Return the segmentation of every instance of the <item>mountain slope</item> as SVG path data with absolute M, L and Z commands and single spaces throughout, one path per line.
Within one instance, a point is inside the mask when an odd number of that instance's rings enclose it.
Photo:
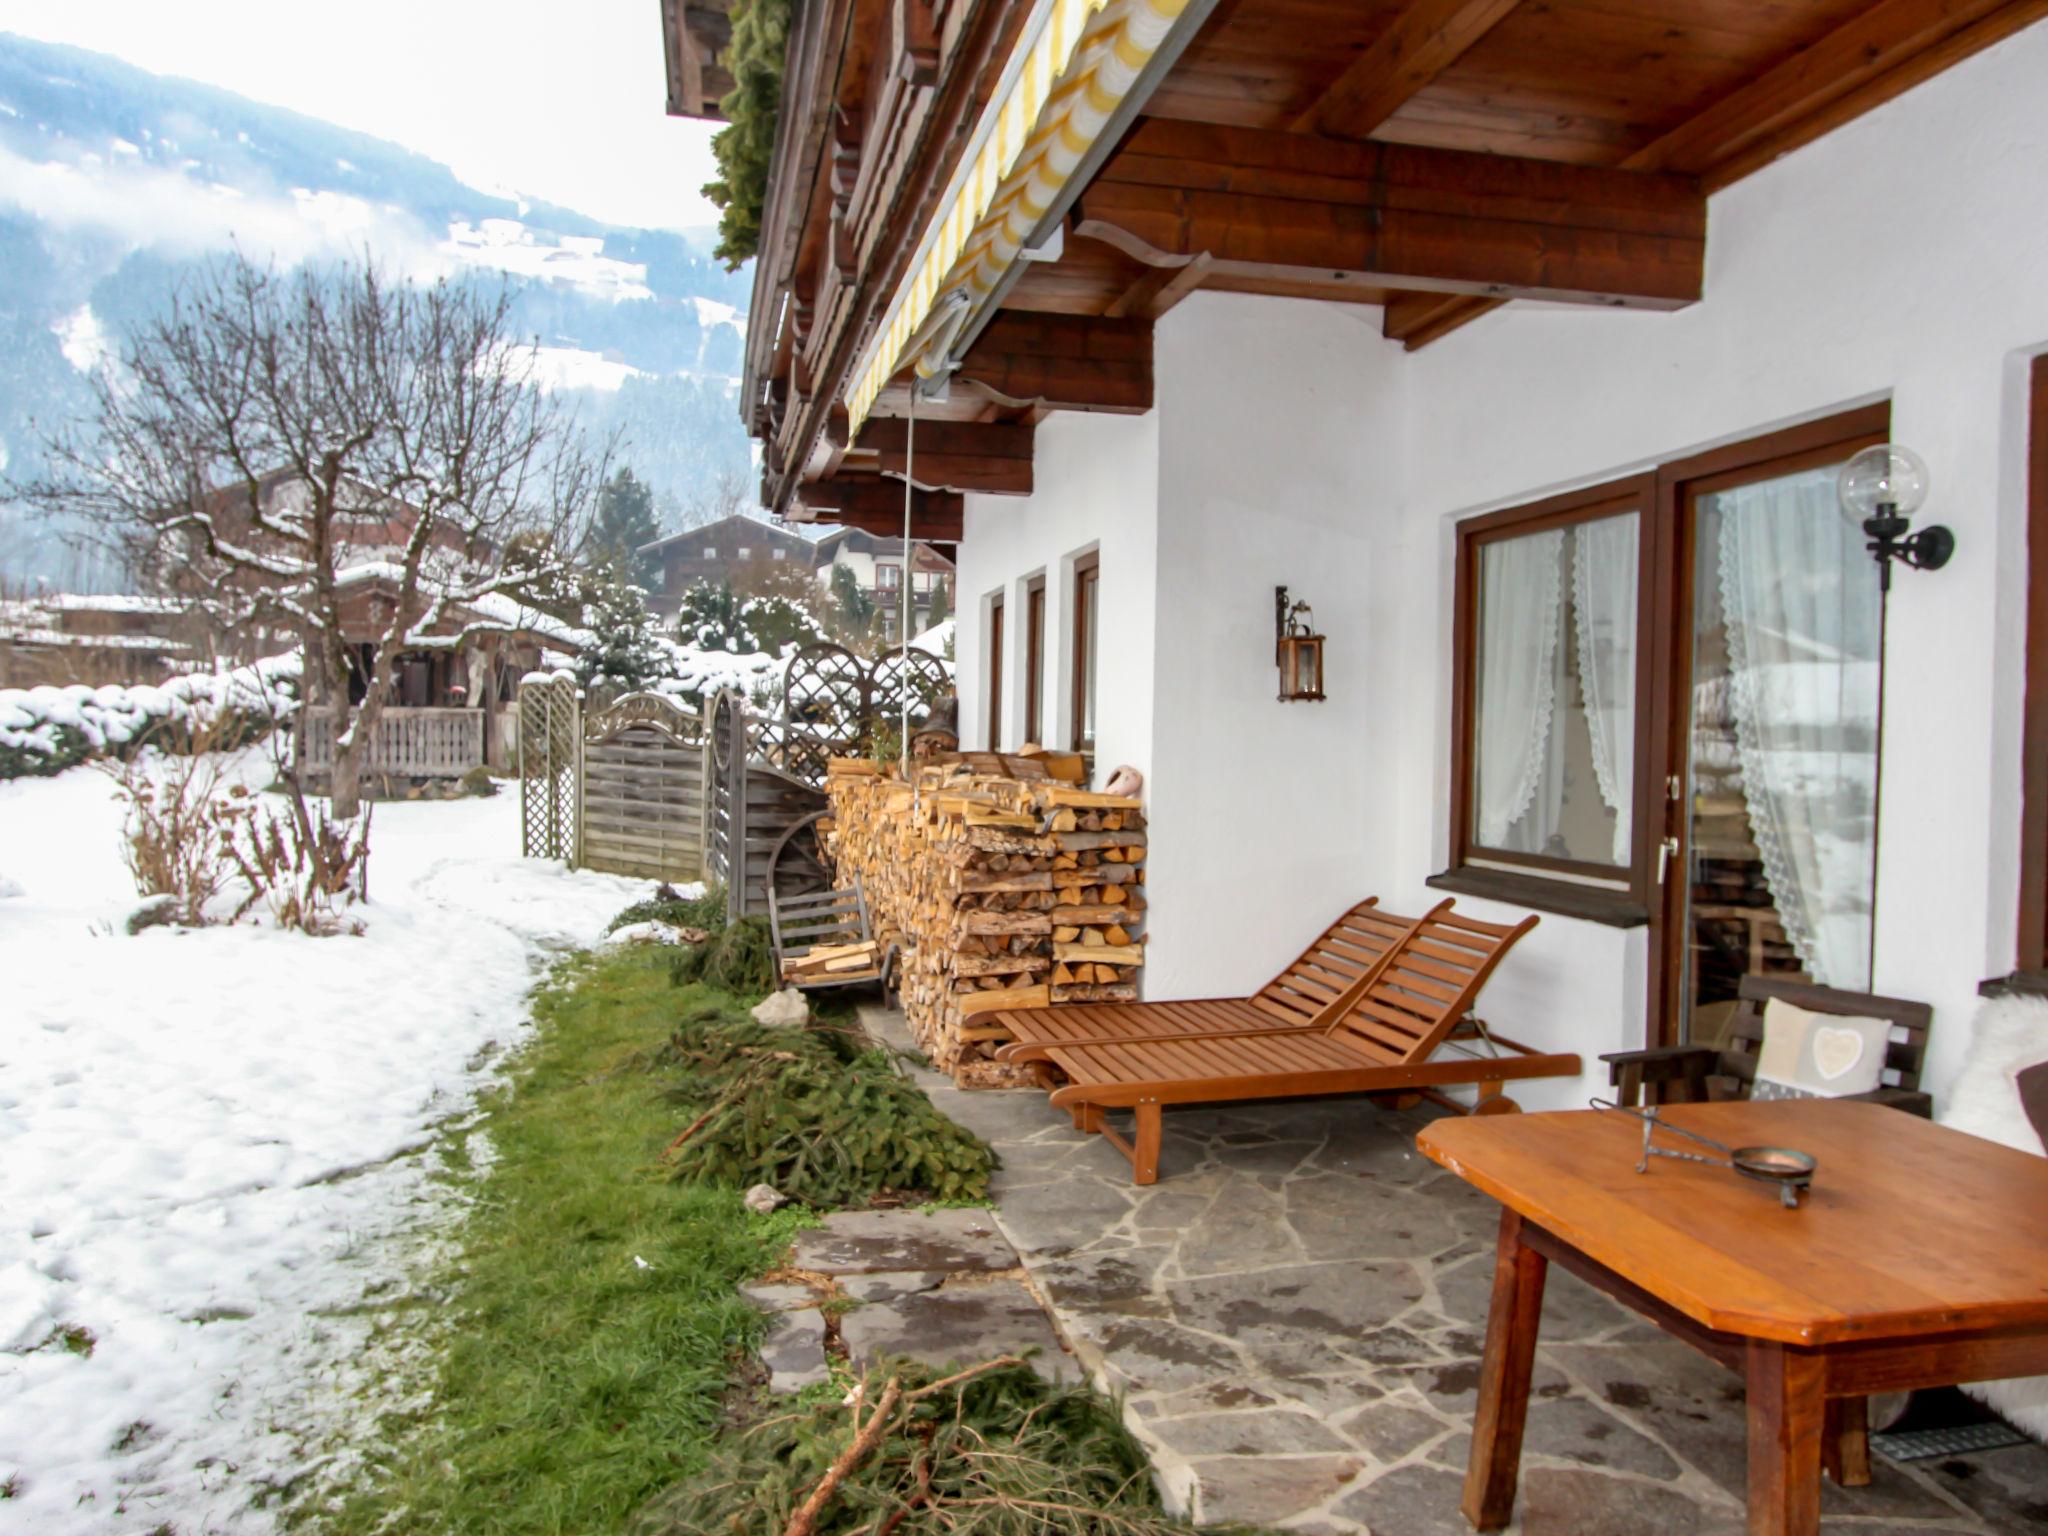
M 421 279 L 450 275 L 509 285 L 518 333 L 539 343 L 544 378 L 572 398 L 594 432 L 626 431 L 625 461 L 652 484 L 668 519 L 750 477 L 748 448 L 734 406 L 750 277 L 729 272 L 674 231 L 615 228 L 559 206 L 525 203 L 467 186 L 442 164 L 383 140 L 195 82 L 148 73 L 107 56 L 0 33 L 0 471 L 21 478 L 36 471 L 40 430 L 86 408 L 86 372 L 118 352 L 121 334 L 144 321 L 199 264 L 232 247 L 285 267 L 368 253 L 388 270 Z M 0 522 L 0 575 L 63 577 L 68 557 L 19 523 Z

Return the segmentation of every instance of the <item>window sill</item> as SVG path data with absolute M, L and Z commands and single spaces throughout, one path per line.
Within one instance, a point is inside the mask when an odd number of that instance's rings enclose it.
M 1987 997 L 2016 996 L 2048 996 L 2048 972 L 2020 970 L 2006 976 L 1988 979 L 1979 984 L 1978 994 Z
M 1425 884 L 1433 888 L 1489 899 L 1618 928 L 1640 927 L 1648 922 L 1648 910 L 1629 893 L 1588 887 L 1500 870 L 1461 867 L 1429 877 Z

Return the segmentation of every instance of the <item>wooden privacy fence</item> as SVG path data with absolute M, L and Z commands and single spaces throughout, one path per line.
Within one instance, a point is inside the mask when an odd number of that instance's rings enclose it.
M 530 857 L 561 858 L 572 866 L 662 880 L 693 881 L 704 875 L 706 745 L 700 716 L 662 695 L 630 694 L 603 708 L 585 712 L 573 679 L 559 675 L 529 680 L 521 684 L 519 756 L 523 853 Z
M 578 864 L 594 869 L 667 880 L 697 880 L 704 874 L 706 743 L 700 717 L 659 694 L 632 694 L 586 717 L 583 733 Z
M 382 711 L 364 770 L 365 774 L 420 778 L 457 778 L 484 763 L 486 712 L 478 708 L 395 708 Z M 296 738 L 300 771 L 315 774 L 331 773 L 335 758 L 334 720 L 316 707 L 301 717 Z

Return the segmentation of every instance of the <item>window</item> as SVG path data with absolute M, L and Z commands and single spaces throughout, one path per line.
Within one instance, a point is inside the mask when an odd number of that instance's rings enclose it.
M 1000 751 L 1002 706 L 1004 646 L 1004 600 L 998 593 L 989 600 L 988 747 L 992 751 Z
M 736 550 L 736 559 L 744 561 L 750 558 L 751 550 L 749 546 L 739 546 Z
M 1045 578 L 1042 573 L 1029 579 L 1026 590 L 1025 679 L 1025 741 L 1043 745 L 1045 741 L 1043 707 L 1044 656 Z
M 772 551 L 771 557 L 773 561 L 782 561 L 786 559 L 786 551 L 782 549 L 778 548 Z
M 1097 663 L 1100 612 L 1099 554 L 1092 552 L 1076 559 L 1074 569 L 1072 751 L 1092 755 L 1096 739 Z
M 1633 479 L 1467 521 L 1458 531 L 1453 719 L 1452 869 L 1431 883 L 1600 921 L 1652 927 L 1649 1016 L 1656 1042 L 1720 1039 L 1746 976 L 1765 975 L 1867 991 L 1875 889 L 1883 612 L 1877 569 L 1834 495 L 1840 465 L 1888 431 L 1888 408 L 1879 405 L 1712 451 Z
M 2020 902 L 2017 965 L 2021 971 L 2040 977 L 2048 972 L 2048 357 L 2039 357 L 2031 366 L 2027 487 L 2028 609 L 2026 646 Z
M 716 547 L 708 545 L 704 547 L 702 559 L 711 560 L 716 558 L 717 554 Z
M 893 591 L 897 589 L 900 583 L 901 572 L 899 567 L 893 564 L 879 563 L 876 568 L 877 585 L 880 590 Z

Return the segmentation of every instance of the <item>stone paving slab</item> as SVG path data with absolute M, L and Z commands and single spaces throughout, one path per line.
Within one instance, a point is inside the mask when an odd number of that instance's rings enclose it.
M 1077 1356 L 1100 1387 L 1116 1392 L 1172 1506 L 1205 1521 L 1239 1520 L 1328 1536 L 1470 1536 L 1459 1506 L 1489 1300 L 1498 1206 L 1415 1151 L 1414 1136 L 1434 1112 L 1385 1113 L 1360 1100 L 1170 1110 L 1159 1184 L 1132 1186 L 1127 1161 L 1099 1137 L 1081 1135 L 1035 1091 L 964 1092 L 930 1070 L 909 1071 L 940 1108 L 991 1142 L 1001 1156 L 995 1216 Z M 1746 1434 L 1741 1380 L 1553 1267 L 1546 1295 L 1517 1519 L 1520 1536 L 1743 1536 Z M 1874 1484 L 1854 1491 L 1823 1485 L 1824 1536 L 2008 1536 L 2048 1531 L 2048 1449 L 2030 1446 L 1903 1467 L 1874 1458 Z M 901 1016 L 870 1008 L 863 1020 L 879 1039 L 905 1049 Z
M 760 1349 L 761 1359 L 770 1372 L 769 1391 L 785 1395 L 828 1380 L 830 1375 L 825 1345 L 828 1330 L 823 1316 L 815 1309 L 778 1312 Z
M 897 1296 L 885 1304 L 859 1306 L 839 1317 L 839 1328 L 852 1362 L 862 1369 L 885 1357 L 907 1358 L 932 1367 L 962 1367 L 1005 1354 L 1028 1355 L 1035 1370 L 1047 1380 L 1079 1381 L 1081 1372 L 1064 1351 L 1041 1304 L 1018 1279 L 999 1277 L 970 1283 L 951 1282 L 941 1287 Z
M 925 1212 L 907 1210 L 839 1212 L 825 1218 L 823 1226 L 802 1232 L 796 1241 L 794 1267 L 834 1276 L 886 1272 L 945 1272 L 1007 1270 L 1017 1266 L 1017 1252 L 998 1229 L 991 1212 L 978 1209 L 942 1209 Z

